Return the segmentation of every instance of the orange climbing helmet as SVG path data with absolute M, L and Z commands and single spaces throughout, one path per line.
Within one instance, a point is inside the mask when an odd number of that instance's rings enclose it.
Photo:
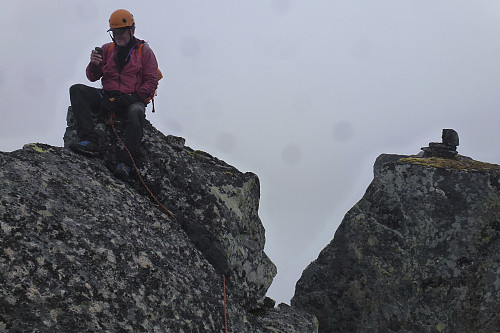
M 111 31 L 112 29 L 116 29 L 128 27 L 131 28 L 135 26 L 135 22 L 132 14 L 128 11 L 124 9 L 118 9 L 111 14 L 109 21 L 110 29 L 107 31 Z

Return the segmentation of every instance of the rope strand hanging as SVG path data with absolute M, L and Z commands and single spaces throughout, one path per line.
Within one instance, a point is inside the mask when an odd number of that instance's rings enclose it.
M 229 332 L 228 331 L 227 314 L 226 297 L 226 290 L 225 275 L 223 275 L 223 279 L 224 297 L 224 311 L 225 329 L 225 333 Z
M 130 151 L 120 137 L 115 128 L 113 120 L 114 116 L 111 112 L 110 114 L 109 123 L 110 123 L 113 131 L 119 141 L 123 146 L 131 160 L 135 171 L 139 178 L 141 182 L 146 189 L 150 195 L 159 206 L 161 211 L 169 215 L 172 219 L 176 220 L 175 215 L 170 211 L 159 201 L 146 184 L 143 179 L 141 175 L 133 157 Z

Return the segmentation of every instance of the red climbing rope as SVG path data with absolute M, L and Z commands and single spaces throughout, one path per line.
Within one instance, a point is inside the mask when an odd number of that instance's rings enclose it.
M 176 220 L 174 214 L 171 212 L 161 203 L 159 201 L 145 183 L 140 173 L 132 155 L 130 151 L 120 137 L 115 128 L 113 120 L 114 116 L 113 114 L 110 114 L 110 118 L 109 121 L 114 132 L 117 138 L 127 152 L 131 160 L 135 170 L 141 181 L 143 185 L 155 201 L 161 208 L 161 210 L 165 212 L 175 220 Z M 229 332 L 228 331 L 227 312 L 226 286 L 225 275 L 223 275 L 223 286 L 224 308 L 224 313 L 225 333 Z
M 172 218 L 176 221 L 175 215 L 171 212 L 160 202 L 159 201 L 149 188 L 144 181 L 142 177 L 131 153 L 123 141 L 118 134 L 114 126 L 114 122 L 113 121 L 114 115 L 110 113 L 110 117 L 109 121 L 113 130 L 113 131 L 120 142 L 121 143 L 128 154 L 131 160 L 137 175 L 138 175 L 140 180 L 144 186 L 151 196 L 160 207 L 161 210 L 166 213 Z
M 223 275 L 223 279 L 224 297 L 224 311 L 225 329 L 225 333 L 229 332 L 228 331 L 227 319 L 226 302 L 226 288 L 225 279 L 225 275 Z

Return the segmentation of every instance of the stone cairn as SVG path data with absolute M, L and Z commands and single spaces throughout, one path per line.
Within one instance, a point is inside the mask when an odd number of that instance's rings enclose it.
M 423 153 L 423 157 L 432 157 L 451 158 L 455 157 L 458 153 L 456 149 L 459 144 L 459 138 L 458 134 L 455 130 L 451 129 L 443 129 L 442 134 L 442 143 L 431 142 L 428 147 L 422 147 Z

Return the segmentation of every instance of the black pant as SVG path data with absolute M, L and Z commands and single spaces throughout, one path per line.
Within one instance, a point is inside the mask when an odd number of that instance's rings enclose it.
M 82 140 L 87 140 L 97 144 L 99 140 L 98 135 L 94 129 L 94 117 L 105 116 L 101 107 L 103 100 L 108 98 L 105 91 L 92 87 L 81 84 L 76 84 L 70 87 L 70 97 L 72 108 L 76 123 L 78 136 Z M 143 128 L 145 117 L 145 104 L 142 102 L 135 102 L 125 110 L 115 109 L 117 116 L 126 118 L 125 135 L 125 144 L 134 157 L 138 154 L 143 133 Z M 122 150 L 118 156 L 118 160 L 127 164 L 131 164 L 128 154 Z

